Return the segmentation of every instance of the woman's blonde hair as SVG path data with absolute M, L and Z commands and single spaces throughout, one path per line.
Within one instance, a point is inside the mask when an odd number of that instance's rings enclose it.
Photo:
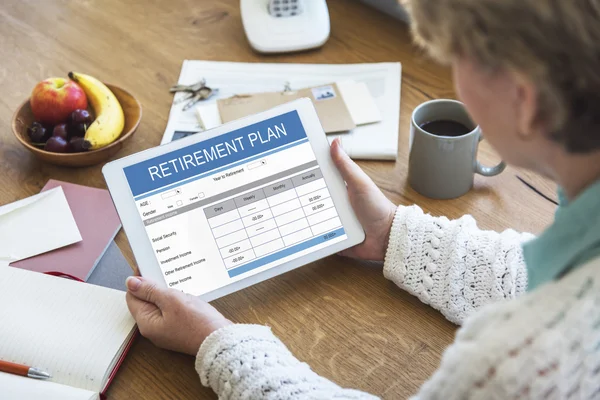
M 600 148 L 600 0 L 402 0 L 411 16 L 413 35 L 417 43 L 422 46 L 435 58 L 443 62 L 448 62 L 455 57 L 470 57 L 488 69 L 503 68 L 516 71 L 528 77 L 538 88 L 538 119 L 546 128 L 554 139 L 564 144 L 568 151 L 585 152 Z

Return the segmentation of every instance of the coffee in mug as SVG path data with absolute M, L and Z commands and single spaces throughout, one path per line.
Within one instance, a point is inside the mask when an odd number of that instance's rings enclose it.
M 438 136 L 448 136 L 453 137 L 462 136 L 467 134 L 472 130 L 464 125 L 458 122 L 450 120 L 438 120 L 434 121 L 429 121 L 422 124 L 420 128 L 429 133 Z
M 471 119 L 462 103 L 457 100 L 430 100 L 420 105 L 414 110 L 411 118 L 409 168 L 409 184 L 418 192 L 425 196 L 436 199 L 448 199 L 458 197 L 466 193 L 472 188 L 475 173 L 485 176 L 493 176 L 502 172 L 506 165 L 502 162 L 493 167 L 485 167 L 476 160 L 478 144 L 482 139 L 481 130 Z

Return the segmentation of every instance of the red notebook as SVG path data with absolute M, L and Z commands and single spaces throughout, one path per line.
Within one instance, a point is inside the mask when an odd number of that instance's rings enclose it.
M 50 179 L 41 191 L 45 191 L 61 185 L 82 237 L 82 241 L 50 252 L 12 263 L 11 266 L 44 273 L 55 271 L 86 281 L 96 266 L 121 227 L 120 221 L 108 191 Z
M 135 330 L 127 340 L 127 341 L 116 361 L 105 382 L 100 393 L 98 394 L 100 400 L 108 400 L 106 394 L 108 390 L 110 385 L 114 379 L 123 362 L 133 343 L 135 338 L 139 335 L 139 331 L 136 326 Z M 85 282 L 70 276 L 56 272 L 49 272 L 45 274 L 48 275 L 68 279 L 74 280 L 79 282 L 86 283 Z
M 6 307 L 0 307 L 0 321 L 9 321 L 8 329 L 0 329 L 0 353 L 5 361 L 42 368 L 51 374 L 52 378 L 44 381 L 0 372 L 0 398 L 60 400 L 68 399 L 87 400 L 103 398 L 137 333 L 135 322 L 126 305 L 125 293 L 113 289 L 11 267 L 0 268 L 0 304 L 11 304 Z

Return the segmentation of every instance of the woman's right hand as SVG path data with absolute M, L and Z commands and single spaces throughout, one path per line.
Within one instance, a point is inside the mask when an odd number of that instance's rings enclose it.
M 202 343 L 213 331 L 232 324 L 222 314 L 209 304 L 196 297 L 171 288 L 161 288 L 150 280 L 135 276 L 127 278 L 126 285 L 128 290 L 126 296 L 127 305 L 138 326 L 140 333 L 158 346 L 163 348 L 193 355 L 197 354 Z
M 366 236 L 364 242 L 340 253 L 342 255 L 366 260 L 383 261 L 385 256 L 392 224 L 397 207 L 386 197 L 370 178 L 357 164 L 352 161 L 342 148 L 339 139 L 335 139 L 331 146 L 331 157 L 346 183 L 350 201 L 355 213 L 365 232 Z

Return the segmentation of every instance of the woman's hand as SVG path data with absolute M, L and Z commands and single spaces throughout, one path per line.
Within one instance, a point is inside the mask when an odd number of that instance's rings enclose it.
M 128 308 L 136 321 L 141 334 L 160 347 L 192 355 L 196 355 L 203 341 L 213 332 L 232 323 L 210 305 L 196 297 L 188 295 L 176 290 L 159 288 L 155 283 L 147 279 L 138 276 L 128 278 L 127 283 L 128 291 L 126 297 Z M 341 147 L 339 140 L 335 140 L 331 147 L 331 154 L 334 162 L 346 182 L 351 204 L 366 234 L 364 242 L 340 254 L 368 260 L 382 261 L 384 259 L 396 206 L 386 198 L 373 182 L 348 156 Z
M 339 139 L 335 139 L 331 146 L 331 157 L 346 182 L 349 198 L 354 211 L 366 234 L 365 242 L 339 253 L 343 255 L 368 260 L 383 261 L 385 256 L 392 224 L 397 207 L 389 200 L 359 166 L 352 161 L 342 148 Z
M 159 288 L 154 282 L 138 276 L 128 278 L 126 282 L 128 291 L 126 297 L 128 308 L 136 321 L 141 334 L 158 346 L 167 349 L 189 354 L 195 356 L 205 338 L 217 329 L 232 324 L 212 306 L 196 297 L 171 289 Z

